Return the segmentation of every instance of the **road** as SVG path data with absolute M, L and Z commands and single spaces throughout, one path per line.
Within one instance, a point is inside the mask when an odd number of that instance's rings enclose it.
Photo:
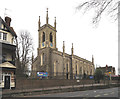
M 102 89 L 91 90 L 81 91 L 71 92 L 57 93 L 48 94 L 40 95 L 28 96 L 31 97 L 118 97 L 118 89 L 120 89 L 120 86 L 119 88 L 117 87 L 114 88 Z

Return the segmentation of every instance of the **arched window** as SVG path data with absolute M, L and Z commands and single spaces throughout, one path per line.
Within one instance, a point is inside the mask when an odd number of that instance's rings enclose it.
M 87 75 L 89 75 L 88 71 L 87 70 Z
M 45 62 L 45 56 L 44 52 L 42 56 L 43 58 L 43 65 Z
M 56 62 L 54 62 L 54 76 L 56 76 Z
M 43 32 L 42 38 L 42 42 L 46 41 L 45 40 L 45 33 Z
M 80 73 L 80 69 L 79 71 L 80 68 L 78 64 L 77 65 L 77 73 L 79 76 Z
M 66 64 L 66 73 L 68 73 L 68 64 Z
M 82 67 L 80 67 L 80 74 L 82 74 Z
M 50 41 L 52 44 L 53 39 L 52 41 L 53 36 L 52 38 L 52 31 L 50 34 Z
M 66 65 L 66 79 L 68 79 L 68 62 Z
M 75 71 L 76 69 L 76 76 L 77 74 L 77 64 L 76 67 Z
M 42 66 L 45 62 L 45 54 L 43 54 L 45 53 L 41 54 L 41 64 Z
M 92 70 L 91 68 L 90 75 L 92 75 Z

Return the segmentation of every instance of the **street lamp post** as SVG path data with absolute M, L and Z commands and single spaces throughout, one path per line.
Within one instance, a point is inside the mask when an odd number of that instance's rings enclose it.
M 111 72 L 109 72 L 110 80 L 110 84 L 111 82 Z

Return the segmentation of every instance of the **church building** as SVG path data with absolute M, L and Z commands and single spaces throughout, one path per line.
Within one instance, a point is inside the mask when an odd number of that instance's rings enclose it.
M 39 16 L 38 27 L 38 41 L 37 56 L 34 60 L 33 58 L 32 69 L 32 77 L 37 77 L 37 72 L 47 72 L 48 74 L 48 78 L 51 79 L 57 78 L 62 79 L 75 79 L 76 77 L 80 78 L 78 77 L 82 78 L 82 75 L 93 75 L 94 73 L 94 59 L 92 56 L 92 61 L 87 60 L 75 55 L 74 56 L 74 52 L 73 43 L 72 46 L 71 51 L 71 55 L 65 53 L 65 43 L 63 40 L 63 52 L 58 51 L 58 49 L 56 45 L 56 31 L 57 33 L 56 26 L 56 18 L 55 16 L 54 26 L 50 25 L 48 21 L 49 21 L 48 14 L 48 10 L 47 8 L 46 21 L 46 25 L 45 23 L 42 27 L 41 24 L 40 18 Z

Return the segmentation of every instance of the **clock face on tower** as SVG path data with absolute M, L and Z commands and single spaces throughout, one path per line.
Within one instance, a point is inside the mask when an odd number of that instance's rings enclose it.
M 42 43 L 42 46 L 44 46 L 44 43 Z
M 53 47 L 53 45 L 54 44 L 50 43 L 50 46 Z

